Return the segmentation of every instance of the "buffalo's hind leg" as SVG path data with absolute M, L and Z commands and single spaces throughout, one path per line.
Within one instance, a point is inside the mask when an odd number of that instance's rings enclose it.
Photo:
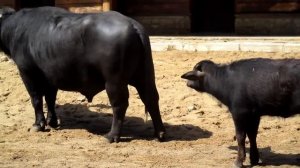
M 35 123 L 34 123 L 32 128 L 31 129 L 32 132 L 44 131 L 45 129 L 46 121 L 45 123 L 45 118 L 43 112 L 43 98 L 41 94 L 36 93 L 32 93 L 30 94 L 31 98 L 31 102 L 34 108 L 35 114 L 35 119 L 36 117 Z
M 57 116 L 55 110 L 55 102 L 58 89 L 53 87 L 48 87 L 45 92 L 45 98 L 47 105 L 48 110 L 47 117 L 46 122 L 47 120 L 47 125 L 53 128 L 57 128 L 59 125 L 58 126 L 58 121 Z
M 155 135 L 158 139 L 161 142 L 165 140 L 165 128 L 162 121 L 159 108 L 159 95 L 156 88 L 155 83 L 153 82 L 146 83 L 142 81 L 141 83 L 141 81 L 134 84 L 139 94 L 141 99 L 145 105 L 146 109 L 149 113 L 152 119 L 153 124 L 155 131 Z
M 34 132 L 43 131 L 45 130 L 45 124 L 46 126 L 45 118 L 43 112 L 43 86 L 44 80 L 39 71 L 28 71 L 23 69 L 19 69 L 20 73 L 20 75 L 27 90 L 30 96 L 32 105 L 34 109 L 35 113 L 35 122 L 33 125 L 33 126 L 30 131 Z
M 105 135 L 105 136 L 108 140 L 110 143 L 115 142 L 119 142 L 120 139 L 121 129 L 125 116 L 125 115 L 128 105 L 129 92 L 128 91 L 127 84 L 116 82 L 108 82 L 105 84 L 105 88 L 113 111 L 113 117 L 112 124 L 110 132 Z

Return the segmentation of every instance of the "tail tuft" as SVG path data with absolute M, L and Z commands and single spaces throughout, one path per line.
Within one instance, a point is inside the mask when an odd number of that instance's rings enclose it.
M 149 114 L 145 106 L 145 123 L 149 122 L 148 121 L 148 118 Z

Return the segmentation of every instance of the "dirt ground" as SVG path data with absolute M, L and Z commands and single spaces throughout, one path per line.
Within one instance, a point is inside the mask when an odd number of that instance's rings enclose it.
M 205 59 L 210 59 L 219 63 L 227 63 L 234 60 L 255 57 L 282 58 L 300 58 L 300 53 L 273 53 L 233 52 L 204 52 L 192 53 L 173 51 L 154 52 L 153 57 L 155 66 L 157 87 L 160 95 L 160 107 L 163 120 L 167 130 L 167 142 L 160 143 L 154 140 L 151 120 L 145 122 L 144 107 L 134 87 L 129 87 L 130 93 L 130 102 L 123 129 L 122 142 L 110 144 L 103 138 L 104 134 L 109 131 L 112 118 L 112 112 L 105 91 L 98 94 L 90 104 L 78 93 L 58 91 L 56 111 L 61 120 L 61 127 L 57 130 L 53 129 L 45 132 L 33 133 L 28 131 L 34 121 L 34 114 L 29 97 L 18 74 L 16 67 L 12 62 L 6 60 L 1 57 L 0 70 L 0 167 L 110 167 L 225 167 L 232 167 L 237 153 L 237 143 L 233 140 L 234 128 L 232 120 L 227 108 L 212 97 L 206 94 L 202 94 L 186 87 L 185 81 L 179 77 L 190 69 L 199 61 Z M 286 119 L 275 117 L 262 117 L 257 140 L 263 165 L 254 167 L 300 167 L 300 115 Z M 245 165 L 249 165 L 248 154 Z

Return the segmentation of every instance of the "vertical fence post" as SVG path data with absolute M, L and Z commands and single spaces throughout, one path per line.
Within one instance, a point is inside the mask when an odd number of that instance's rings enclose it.
M 107 11 L 111 10 L 111 0 L 103 0 L 103 11 Z

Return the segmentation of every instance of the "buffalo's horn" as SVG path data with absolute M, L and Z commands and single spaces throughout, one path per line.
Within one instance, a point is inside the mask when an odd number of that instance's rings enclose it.
M 205 72 L 199 71 L 200 70 L 196 71 L 196 75 L 197 77 L 201 77 L 205 75 Z

